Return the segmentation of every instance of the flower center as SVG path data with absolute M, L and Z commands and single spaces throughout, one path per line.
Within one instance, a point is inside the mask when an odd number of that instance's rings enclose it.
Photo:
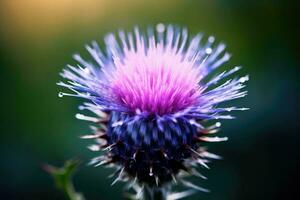
M 166 52 L 161 48 L 157 47 L 146 52 L 135 51 L 124 52 L 124 60 L 115 61 L 116 68 L 113 74 L 113 90 L 118 102 L 124 105 L 130 110 L 134 112 L 138 110 L 142 112 L 146 112 L 150 114 L 156 114 L 161 115 L 168 114 L 172 114 L 184 109 L 195 104 L 200 93 L 199 88 L 199 74 L 197 70 L 191 62 L 187 61 L 180 55 L 173 52 Z

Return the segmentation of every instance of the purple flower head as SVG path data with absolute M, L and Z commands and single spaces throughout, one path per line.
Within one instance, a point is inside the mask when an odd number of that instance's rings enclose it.
M 83 98 L 88 101 L 79 108 L 91 111 L 96 115 L 92 117 L 76 114 L 77 118 L 94 122 L 98 124 L 93 130 L 95 134 L 84 136 L 82 138 L 95 138 L 97 143 L 89 148 L 96 151 L 105 149 L 106 153 L 93 159 L 92 163 L 98 165 L 113 163 L 117 168 L 117 180 L 129 178 L 150 185 L 162 185 L 180 177 L 181 170 L 192 174 L 199 175 L 194 168 L 197 164 L 207 167 L 208 160 L 220 157 L 208 152 L 203 146 L 203 142 L 215 142 L 227 140 L 227 138 L 211 137 L 210 135 L 219 129 L 220 121 L 208 127 L 204 127 L 207 120 L 226 119 L 234 118 L 227 113 L 233 110 L 246 110 L 246 108 L 228 107 L 223 108 L 218 105 L 227 101 L 245 96 L 247 92 L 241 90 L 246 86 L 242 83 L 248 80 L 248 76 L 233 78 L 225 81 L 223 80 L 241 68 L 236 66 L 215 76 L 211 75 L 217 68 L 229 60 L 230 56 L 225 50 L 225 44 L 214 45 L 214 37 L 210 36 L 207 41 L 202 42 L 203 34 L 198 34 L 190 38 L 186 29 L 182 29 L 177 26 L 158 24 L 155 31 L 150 26 L 146 33 L 141 33 L 138 28 L 134 28 L 134 34 L 130 32 L 119 31 L 118 36 L 109 33 L 105 38 L 106 48 L 103 52 L 95 42 L 85 47 L 93 58 L 92 62 L 86 61 L 78 55 L 73 56 L 80 63 L 76 66 L 69 65 L 60 75 L 69 81 L 57 84 L 70 89 L 72 93 L 60 93 L 59 96 L 74 96 Z M 199 187 L 180 179 L 183 184 L 190 186 Z
M 122 60 L 118 59 L 115 62 L 115 67 L 111 78 L 112 88 L 111 92 L 116 96 L 115 102 L 127 108 L 131 113 L 139 112 L 161 116 L 168 114 L 172 114 L 197 104 L 197 98 L 200 94 L 201 88 L 198 84 L 200 81 L 200 72 L 195 65 L 194 61 L 187 58 L 182 53 L 178 51 L 178 45 L 164 45 L 163 41 L 157 44 L 154 37 L 149 37 L 148 42 L 143 36 L 142 38 L 137 31 L 136 46 L 135 50 L 131 47 L 127 47 L 124 42 L 124 57 Z M 145 44 L 147 41 L 148 45 Z

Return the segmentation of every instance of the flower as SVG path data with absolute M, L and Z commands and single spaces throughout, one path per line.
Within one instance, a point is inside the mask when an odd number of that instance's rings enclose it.
M 245 96 L 247 92 L 242 90 L 245 86 L 243 83 L 248 80 L 248 76 L 222 81 L 242 67 L 238 66 L 214 76 L 210 74 L 230 59 L 230 55 L 225 51 L 225 44 L 214 45 L 214 37 L 210 36 L 206 42 L 202 43 L 203 34 L 198 34 L 189 40 L 187 29 L 171 25 L 158 24 L 155 31 L 150 26 L 145 34 L 141 33 L 138 28 L 134 28 L 134 35 L 130 32 L 119 31 L 118 36 L 111 33 L 105 37 L 106 50 L 102 51 L 95 41 L 86 47 L 94 61 L 87 61 L 77 54 L 73 58 L 80 63 L 76 66 L 68 65 L 61 74 L 68 82 L 59 82 L 58 85 L 68 88 L 72 93 L 59 93 L 59 96 L 72 96 L 84 98 L 88 101 L 79 107 L 93 112 L 95 116 L 87 116 L 77 113 L 76 118 L 93 122 L 97 124 L 92 135 L 82 136 L 87 139 L 96 139 L 96 144 L 88 147 L 94 151 L 105 150 L 105 154 L 95 158 L 90 162 L 95 165 L 112 164 L 117 167 L 117 177 L 116 181 L 129 178 L 143 184 L 160 186 L 173 180 L 178 180 L 185 185 L 196 189 L 205 190 L 179 178 L 182 171 L 201 176 L 194 168 L 198 164 L 208 168 L 207 163 L 209 159 L 220 159 L 218 155 L 210 153 L 203 147 L 203 143 L 225 141 L 227 137 L 211 137 L 219 128 L 222 123 L 218 122 L 208 127 L 204 127 L 211 120 L 230 119 L 234 117 L 226 113 L 235 110 L 246 110 L 246 108 L 228 107 L 223 108 L 218 105 L 227 101 Z

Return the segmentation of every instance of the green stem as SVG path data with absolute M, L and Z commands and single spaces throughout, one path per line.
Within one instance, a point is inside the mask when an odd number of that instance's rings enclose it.
M 52 175 L 55 181 L 57 188 L 63 191 L 66 196 L 69 200 L 83 200 L 85 199 L 83 195 L 82 194 L 75 191 L 72 181 L 72 176 L 79 164 L 79 160 L 77 159 L 73 159 L 65 162 L 64 166 L 60 168 L 55 167 L 50 165 L 46 165 L 43 167 L 45 171 Z
M 66 195 L 67 196 L 69 200 L 81 200 L 81 199 L 83 200 L 82 196 L 80 195 L 82 194 L 77 193 L 75 190 L 73 185 L 71 181 L 68 181 L 64 187 L 63 190 Z
M 169 185 L 165 185 L 167 186 L 159 187 L 154 187 L 146 186 L 144 187 L 143 196 L 143 200 L 166 200 L 170 190 L 171 189 Z

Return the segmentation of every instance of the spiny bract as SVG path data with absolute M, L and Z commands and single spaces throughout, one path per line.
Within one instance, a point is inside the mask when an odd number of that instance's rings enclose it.
M 208 168 L 207 163 L 210 159 L 219 159 L 217 155 L 207 152 L 203 146 L 203 142 L 215 142 L 228 140 L 227 138 L 211 137 L 210 134 L 215 133 L 221 124 L 217 122 L 209 127 L 204 127 L 204 122 L 209 120 L 224 119 L 232 119 L 233 117 L 225 113 L 234 110 L 247 110 L 243 108 L 229 107 L 224 108 L 218 107 L 220 103 L 245 96 L 247 91 L 242 91 L 243 83 L 248 80 L 248 76 L 228 80 L 219 85 L 216 84 L 241 68 L 238 66 L 215 76 L 208 76 L 216 69 L 229 60 L 230 56 L 225 50 L 225 44 L 214 45 L 214 37 L 210 36 L 206 42 L 201 42 L 203 35 L 199 34 L 190 38 L 186 29 L 171 25 L 158 24 L 155 31 L 150 26 L 144 34 L 135 28 L 134 33 L 119 31 L 118 36 L 109 33 L 105 38 L 106 49 L 102 51 L 95 41 L 86 47 L 94 60 L 90 62 L 85 60 L 78 55 L 73 56 L 80 63 L 76 66 L 68 65 L 61 74 L 68 82 L 59 82 L 58 85 L 68 88 L 72 93 L 59 93 L 59 96 L 73 96 L 83 98 L 87 100 L 80 108 L 92 111 L 95 115 L 94 117 L 77 114 L 77 118 L 94 122 L 98 125 L 92 128 L 95 134 L 82 137 L 96 139 L 96 144 L 88 147 L 93 151 L 106 150 L 105 154 L 93 159 L 91 163 L 96 165 L 111 164 L 117 167 L 116 173 L 117 177 L 116 181 L 129 179 L 141 184 L 154 185 L 160 186 L 173 180 L 178 180 L 185 185 L 201 190 L 201 188 L 178 178 L 182 172 L 203 176 L 195 171 L 195 166 L 199 164 Z

